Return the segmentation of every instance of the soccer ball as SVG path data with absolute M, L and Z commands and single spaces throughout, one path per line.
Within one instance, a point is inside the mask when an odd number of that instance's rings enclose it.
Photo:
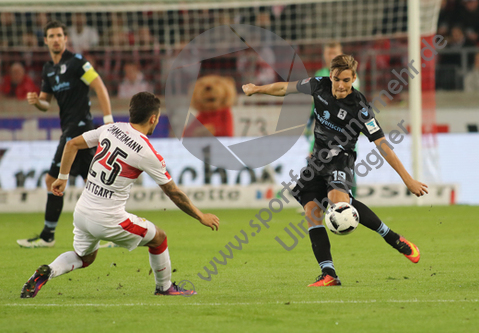
M 357 228 L 359 221 L 359 215 L 356 209 L 351 205 L 345 202 L 339 202 L 329 207 L 325 215 L 325 221 L 328 228 L 334 233 L 340 235 L 344 235 L 348 234 L 352 232 Z

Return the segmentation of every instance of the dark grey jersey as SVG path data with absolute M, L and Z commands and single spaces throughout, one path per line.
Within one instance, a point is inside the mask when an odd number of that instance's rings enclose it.
M 46 93 L 53 94 L 57 100 L 60 110 L 60 117 L 62 132 L 71 128 L 84 126 L 86 122 L 92 122 L 92 117 L 90 112 L 89 85 L 98 75 L 89 62 L 79 54 L 74 54 L 67 50 L 65 50 L 59 63 L 55 64 L 51 60 L 44 65 L 42 75 L 42 86 L 41 91 Z
M 343 99 L 336 99 L 332 94 L 332 83 L 329 77 L 311 77 L 298 81 L 297 86 L 297 90 L 303 93 L 312 95 L 314 100 L 314 106 L 315 126 L 314 130 L 315 140 L 315 145 L 313 153 L 316 157 L 318 153 L 325 148 L 329 151 L 332 148 L 348 151 L 353 151 L 355 147 L 358 137 L 361 132 L 372 142 L 385 136 L 379 124 L 372 114 L 360 104 L 369 105 L 363 94 L 353 88 L 351 93 Z

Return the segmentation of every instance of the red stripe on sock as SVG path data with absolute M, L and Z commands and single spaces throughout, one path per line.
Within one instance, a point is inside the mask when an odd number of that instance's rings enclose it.
M 138 236 L 145 237 L 146 233 L 147 233 L 147 229 L 135 224 L 129 219 L 128 219 L 121 223 L 120 222 L 120 226 L 125 230 L 133 234 L 140 235 Z
M 149 248 L 149 253 L 153 254 L 158 255 L 164 252 L 167 248 L 167 238 L 165 238 L 161 245 L 155 248 Z

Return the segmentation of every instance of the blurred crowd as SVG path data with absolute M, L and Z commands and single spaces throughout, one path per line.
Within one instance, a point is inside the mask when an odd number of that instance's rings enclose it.
M 3 97 L 24 99 L 26 90 L 38 91 L 41 81 L 41 68 L 49 58 L 43 45 L 43 27 L 50 19 L 59 19 L 68 25 L 68 48 L 74 52 L 82 53 L 102 76 L 112 97 L 128 98 L 140 90 L 148 90 L 158 94 L 163 94 L 165 79 L 173 59 L 189 40 L 181 40 L 219 24 L 243 23 L 258 26 L 274 32 L 292 43 L 299 41 L 304 28 L 298 16 L 297 5 L 242 8 L 240 12 L 228 10 L 216 10 L 214 18 L 211 10 L 150 12 L 46 13 L 20 13 L 0 12 L 0 93 Z M 438 23 L 438 34 L 445 36 L 448 43 L 438 58 L 435 75 L 436 89 L 461 89 L 472 91 L 479 89 L 479 36 L 479 0 L 442 0 Z M 407 64 L 407 38 L 388 38 L 371 41 L 343 43 L 344 52 L 353 54 L 359 61 L 359 72 L 364 83 L 362 87 L 367 96 L 381 89 L 389 80 L 391 69 L 402 68 Z M 201 70 L 208 69 L 215 74 L 233 76 L 241 74 L 242 79 L 235 77 L 238 88 L 247 81 L 261 84 L 278 80 L 277 74 L 269 65 L 276 60 L 272 49 L 264 48 L 259 56 L 250 50 L 204 62 Z M 308 71 L 312 74 L 319 68 L 324 67 L 323 48 L 320 44 L 298 42 L 295 47 Z M 372 34 L 388 34 L 406 31 L 407 25 L 404 18 L 391 22 L 386 19 L 392 13 L 384 12 L 384 19 L 380 26 L 376 27 Z M 407 13 L 406 1 L 398 0 L 396 7 L 386 10 Z
M 438 21 L 438 28 L 437 33 L 445 37 L 447 41 L 446 52 L 439 57 L 439 68 L 436 77 L 436 87 L 439 89 L 463 89 L 467 91 L 479 90 L 479 81 L 477 81 L 479 68 L 479 61 L 474 60 L 479 56 L 474 48 L 479 48 L 479 0 L 442 0 Z

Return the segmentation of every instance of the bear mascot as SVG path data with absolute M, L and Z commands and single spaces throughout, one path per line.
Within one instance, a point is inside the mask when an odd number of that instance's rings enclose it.
M 234 134 L 233 119 L 231 111 L 231 107 L 235 103 L 237 95 L 234 78 L 228 77 L 224 77 L 216 75 L 208 75 L 199 78 L 196 82 L 192 95 L 191 105 L 197 112 L 196 118 L 198 121 L 190 121 L 184 133 L 183 137 L 203 137 L 212 135 L 218 137 L 232 137 Z M 204 126 L 203 128 L 200 123 Z

